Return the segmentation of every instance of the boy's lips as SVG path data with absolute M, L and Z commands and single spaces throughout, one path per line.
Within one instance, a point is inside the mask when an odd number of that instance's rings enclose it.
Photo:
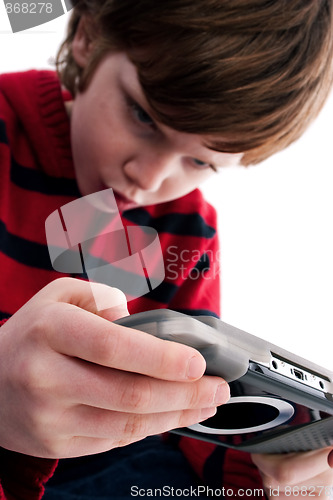
M 119 210 L 128 210 L 132 208 L 134 208 L 138 206 L 138 203 L 117 192 L 118 191 L 114 191 L 114 193 Z

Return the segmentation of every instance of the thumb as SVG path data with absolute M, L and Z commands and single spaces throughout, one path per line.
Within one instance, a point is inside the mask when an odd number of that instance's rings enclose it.
M 120 290 L 101 283 L 89 282 L 78 279 L 66 277 L 67 278 L 60 278 L 50 283 L 36 295 L 45 296 L 58 302 L 65 302 L 80 307 L 80 308 L 112 321 L 128 315 L 126 295 Z
M 94 298 L 97 308 L 96 314 L 107 320 L 112 321 L 116 320 L 129 315 L 127 306 L 127 302 L 125 294 L 119 289 L 111 287 L 107 285 L 96 283 L 90 283 Z

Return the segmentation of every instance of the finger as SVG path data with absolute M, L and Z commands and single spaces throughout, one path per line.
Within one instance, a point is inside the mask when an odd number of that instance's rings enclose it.
M 186 346 L 178 347 L 173 343 L 169 343 L 167 348 L 161 341 L 141 332 L 134 331 L 114 324 L 112 328 L 113 334 L 111 338 L 110 333 L 111 325 L 107 322 L 98 321 L 96 307 L 91 292 L 89 283 L 69 278 L 63 278 L 50 283 L 48 293 L 52 295 L 53 300 L 71 304 L 78 307 L 72 309 L 69 326 L 69 315 L 56 314 L 65 322 L 62 326 L 60 335 L 53 336 L 52 346 L 59 352 L 84 359 L 94 363 L 172 380 L 185 379 L 193 380 L 202 376 L 206 367 L 204 358 L 195 350 Z M 115 307 L 99 313 L 111 320 L 126 315 L 124 297 L 120 291 L 101 284 L 94 284 L 96 294 L 115 294 Z M 87 311 L 95 313 L 94 315 L 86 315 Z M 144 365 L 148 370 L 142 370 Z M 46 294 L 45 289 L 40 292 Z
M 53 394 L 66 404 L 83 404 L 109 410 L 137 413 L 144 413 L 161 412 L 195 408 L 213 407 L 227 402 L 229 398 L 229 387 L 227 383 L 218 377 L 206 376 L 192 383 L 167 381 L 122 371 L 92 365 L 81 361 L 68 359 L 66 363 L 61 364 L 61 380 Z
M 94 283 L 72 278 L 60 278 L 52 282 L 40 291 L 37 296 L 44 296 L 50 300 L 72 304 L 85 310 L 101 316 L 112 321 L 128 315 L 127 303 L 125 294 L 120 290 L 101 283 Z M 97 308 L 96 303 L 100 306 Z
M 69 443 L 66 447 L 66 451 L 63 450 L 56 453 L 59 458 L 64 458 L 64 454 L 68 457 L 83 454 L 97 453 L 109 449 L 126 445 L 144 438 L 148 436 L 162 433 L 176 428 L 189 426 L 211 417 L 215 414 L 216 409 L 212 408 L 200 410 L 186 410 L 182 411 L 157 414 L 141 415 L 137 415 L 101 410 L 84 406 L 81 406 L 76 409 L 75 418 L 75 437 L 69 437 L 63 436 L 63 442 L 68 441 Z
M 266 479 L 266 484 L 273 486 L 280 485 L 281 487 L 286 486 L 290 486 L 296 484 L 305 483 L 308 479 L 313 478 L 329 470 L 328 459 L 328 454 L 329 450 L 326 448 L 303 453 L 295 453 L 279 455 L 274 455 L 252 454 L 252 460 Z
M 173 342 L 165 341 L 143 332 L 122 326 L 114 324 L 107 320 L 70 304 L 51 303 L 45 313 L 45 328 L 49 345 L 56 351 L 69 356 L 77 357 L 96 364 L 132 372 L 139 373 L 166 380 L 194 380 L 199 378 L 203 375 L 206 366 L 205 361 L 201 354 L 193 348 Z

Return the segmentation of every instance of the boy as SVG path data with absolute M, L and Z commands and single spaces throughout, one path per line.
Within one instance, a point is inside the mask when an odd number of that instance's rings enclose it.
M 162 286 L 128 304 L 130 312 L 167 307 L 192 314 L 219 314 L 218 279 L 210 262 L 217 251 L 215 214 L 196 188 L 217 169 L 230 164 L 255 164 L 294 141 L 319 111 L 332 85 L 332 3 L 328 0 L 250 1 L 124 0 L 81 0 L 75 3 L 67 37 L 58 60 L 59 75 L 67 90 L 62 92 L 56 76 L 48 72 L 31 72 L 0 77 L 1 249 L 1 309 L 4 320 L 0 337 L 0 395 L 2 463 L 1 481 L 3 498 L 41 498 L 45 481 L 56 471 L 46 488 L 45 499 L 129 497 L 136 480 L 142 489 L 167 485 L 183 488 L 198 484 L 199 478 L 206 484 L 233 489 L 235 498 L 248 489 L 279 487 L 282 499 L 289 494 L 285 486 L 306 487 L 310 497 L 312 486 L 332 486 L 330 449 L 285 457 L 264 457 L 226 451 L 198 441 L 183 439 L 177 444 L 194 469 L 190 469 L 179 451 L 156 437 L 141 439 L 208 418 L 228 397 L 228 385 L 217 377 L 204 377 L 205 361 L 193 348 L 171 344 L 109 322 L 127 314 L 125 300 L 117 290 L 96 284 L 95 295 L 107 295 L 113 307 L 97 312 L 88 284 L 76 277 L 57 280 L 47 255 L 44 223 L 49 214 L 71 200 L 112 187 L 125 225 L 149 225 L 158 229 L 163 250 L 197 251 L 201 259 L 187 263 L 185 274 L 166 275 Z

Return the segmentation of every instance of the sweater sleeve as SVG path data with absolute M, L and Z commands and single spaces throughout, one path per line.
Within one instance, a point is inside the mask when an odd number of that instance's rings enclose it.
M 44 493 L 44 485 L 53 474 L 57 464 L 57 460 L 36 458 L 0 448 L 0 458 L 1 468 L 0 475 L 1 479 L 0 488 L 0 500 L 16 500 L 20 499 L 25 500 L 40 500 Z
M 44 459 L 25 455 L 12 451 L 0 447 L 0 500 L 16 500 L 20 499 L 25 500 L 40 500 L 44 492 L 44 485 L 53 474 L 57 465 L 57 460 L 49 459 Z M 0 328 L 6 321 L 6 319 L 0 321 Z

